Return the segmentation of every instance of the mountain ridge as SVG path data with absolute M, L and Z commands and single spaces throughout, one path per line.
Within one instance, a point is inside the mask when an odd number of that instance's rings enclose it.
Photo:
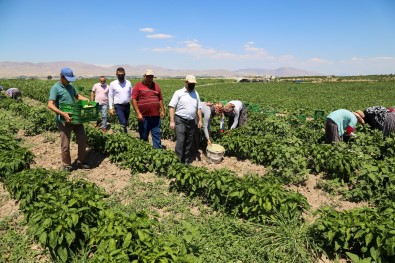
M 143 76 L 144 72 L 147 68 L 153 69 L 157 77 L 181 77 L 190 74 L 200 77 L 216 77 L 233 78 L 251 75 L 270 75 L 278 77 L 309 76 L 320 76 L 325 75 L 317 72 L 310 71 L 289 67 L 282 67 L 277 69 L 247 68 L 235 70 L 218 69 L 208 70 L 197 70 L 189 69 L 183 70 L 163 68 L 161 67 L 149 65 L 131 65 L 125 64 L 106 66 L 73 61 L 65 61 L 43 62 L 36 63 L 30 62 L 22 62 L 0 61 L 0 78 L 33 77 L 45 78 L 49 76 L 56 77 L 58 76 L 62 67 L 69 67 L 73 69 L 74 73 L 77 77 L 92 77 L 104 75 L 105 76 L 115 76 L 116 68 L 119 67 L 125 67 L 126 75 L 130 77 L 138 77 Z

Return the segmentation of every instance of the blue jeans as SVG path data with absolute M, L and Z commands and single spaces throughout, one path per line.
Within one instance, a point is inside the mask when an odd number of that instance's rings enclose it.
M 148 141 L 148 136 L 151 131 L 152 140 L 154 148 L 162 148 L 161 141 L 161 132 L 160 128 L 161 124 L 161 121 L 159 116 L 155 116 L 151 117 L 150 116 L 146 116 L 141 123 L 139 120 L 138 124 L 140 137 L 141 140 Z
M 108 105 L 106 104 L 102 104 L 104 105 L 99 105 L 99 111 L 101 112 L 102 122 L 101 127 L 99 128 L 106 129 L 107 125 L 107 111 Z
M 128 121 L 130 113 L 130 103 L 126 103 L 128 104 L 114 104 L 115 110 L 117 114 L 118 118 L 119 121 L 122 126 L 125 133 L 127 132 Z

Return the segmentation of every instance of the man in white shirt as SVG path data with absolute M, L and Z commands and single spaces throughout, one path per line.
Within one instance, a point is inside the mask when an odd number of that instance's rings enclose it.
M 109 109 L 111 116 L 116 112 L 119 121 L 122 126 L 125 133 L 127 132 L 127 129 L 130 112 L 130 108 L 131 96 L 133 87 L 130 81 L 125 79 L 125 71 L 123 67 L 119 67 L 116 72 L 117 80 L 115 80 L 110 83 L 109 95 Z
M 194 144 L 194 136 L 196 129 L 202 127 L 202 115 L 199 95 L 195 90 L 196 78 L 191 75 L 187 75 L 185 81 L 185 87 L 176 91 L 175 92 L 169 104 L 170 126 L 171 129 L 175 129 L 176 137 L 176 142 L 175 151 L 181 162 L 190 165 L 192 162 L 192 154 L 197 150 L 192 148 L 199 146 Z M 196 119 L 198 116 L 198 125 L 196 125 Z

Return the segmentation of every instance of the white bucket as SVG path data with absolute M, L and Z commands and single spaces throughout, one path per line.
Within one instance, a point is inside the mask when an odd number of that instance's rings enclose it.
M 217 163 L 217 164 L 221 162 L 223 158 L 225 152 L 225 148 L 222 146 L 218 144 L 212 144 L 207 146 L 206 151 L 207 156 L 207 161 L 211 163 Z

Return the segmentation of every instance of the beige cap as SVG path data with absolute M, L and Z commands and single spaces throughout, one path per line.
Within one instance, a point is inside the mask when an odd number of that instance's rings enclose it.
M 195 76 L 191 75 L 187 75 L 185 79 L 188 83 L 197 83 Z
M 148 75 L 146 76 L 152 75 L 153 76 L 154 75 L 154 71 L 152 69 L 148 69 L 146 70 L 144 75 Z

